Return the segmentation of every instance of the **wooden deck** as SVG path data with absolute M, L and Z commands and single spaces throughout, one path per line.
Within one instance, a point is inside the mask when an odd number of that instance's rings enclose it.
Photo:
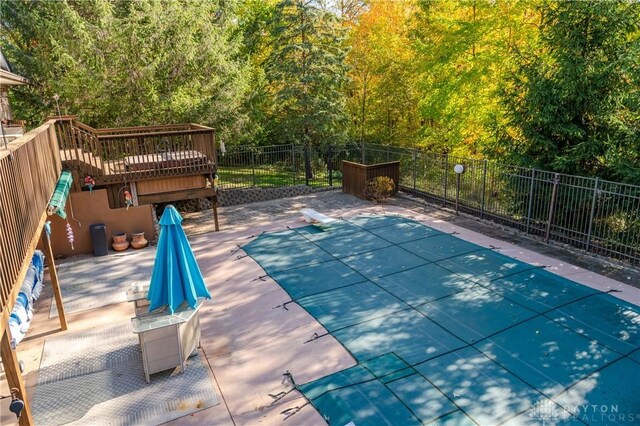
M 9 387 L 17 389 L 18 394 L 26 403 L 19 421 L 21 425 L 33 424 L 27 395 L 8 327 L 9 317 L 37 245 L 41 240 L 45 251 L 56 302 L 60 308 L 58 317 L 62 331 L 67 328 L 51 245 L 48 237 L 43 236 L 48 204 L 62 170 L 71 170 L 74 177 L 74 191 L 81 191 L 86 176 L 93 176 L 97 187 L 107 188 L 115 203 L 111 208 L 120 207 L 119 190 L 125 185 L 135 193 L 136 182 L 148 182 L 139 202 L 147 203 L 168 202 L 198 197 L 209 197 L 213 202 L 213 219 L 218 230 L 216 193 L 207 183 L 206 177 L 216 173 L 216 156 L 215 137 L 213 129 L 193 124 L 96 130 L 77 121 L 73 116 L 55 118 L 0 148 L 0 305 L 0 355 Z M 179 185 L 173 185 L 171 179 L 179 179 Z
M 95 188 L 107 190 L 110 208 L 125 208 L 124 189 L 133 195 L 134 205 L 166 203 L 197 198 L 208 198 L 213 202 L 215 226 L 217 230 L 217 194 L 211 184 L 217 169 L 217 161 L 214 129 L 192 123 L 155 126 L 96 129 L 78 121 L 74 116 L 58 117 L 56 127 L 60 148 L 60 156 L 63 167 L 72 171 L 74 178 L 74 191 L 84 190 L 85 177 L 91 176 L 95 182 Z
M 119 187 L 149 180 L 141 199 L 142 203 L 168 202 L 192 198 L 207 197 L 217 201 L 215 191 L 208 186 L 205 177 L 216 172 L 215 136 L 213 129 L 193 124 L 189 124 L 97 130 L 76 121 L 75 117 L 65 116 L 48 122 L 8 144 L 8 149 L 0 149 L 0 222 L 0 312 L 4 318 L 16 298 L 17 283 L 21 283 L 33 251 L 40 238 L 46 215 L 46 208 L 61 172 L 64 168 L 73 170 L 75 184 L 83 183 L 86 175 L 94 176 L 97 185 Z M 171 185 L 170 180 L 176 178 L 181 185 Z M 0 321 L 3 332 L 7 321 Z
M 212 175 L 216 173 L 216 161 L 215 134 L 213 129 L 194 124 L 186 124 L 140 127 L 96 129 L 79 122 L 72 116 L 64 116 L 56 124 L 60 145 L 60 157 L 64 166 L 74 171 L 75 177 L 83 181 L 86 176 L 92 176 L 98 186 L 178 176 L 203 175 Z

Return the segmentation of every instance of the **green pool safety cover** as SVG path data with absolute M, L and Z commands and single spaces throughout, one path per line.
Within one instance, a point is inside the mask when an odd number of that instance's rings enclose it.
M 355 359 L 358 365 L 297 387 L 330 425 L 404 425 L 593 424 L 629 424 L 629 418 L 639 419 L 640 372 L 640 308 L 607 294 L 584 286 L 544 270 L 402 217 L 377 215 L 338 220 L 323 226 L 310 226 L 262 235 L 243 247 L 290 296 L 291 300 L 307 310 Z M 588 407 L 612 407 L 604 420 Z M 306 343 L 312 345 L 325 336 L 316 336 Z

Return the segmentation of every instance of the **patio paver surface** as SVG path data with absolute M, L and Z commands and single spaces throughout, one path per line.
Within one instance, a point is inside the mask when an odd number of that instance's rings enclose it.
M 577 266 L 532 250 L 537 244 L 522 243 L 525 247 L 497 238 L 503 234 L 495 232 L 485 235 L 470 228 L 486 230 L 488 225 L 465 219 L 460 219 L 405 198 L 395 198 L 388 204 L 381 207 L 335 191 L 329 191 L 292 198 L 220 209 L 222 231 L 210 234 L 211 211 L 185 217 L 185 227 L 199 264 L 213 297 L 212 301 L 206 303 L 201 314 L 202 330 L 202 354 L 214 378 L 214 388 L 221 401 L 219 405 L 173 421 L 174 425 L 191 424 L 240 425 L 267 424 L 283 424 L 325 425 L 324 420 L 291 385 L 283 374 L 288 371 L 302 384 L 354 366 L 355 362 L 349 353 L 331 336 L 305 344 L 313 335 L 326 333 L 325 329 L 296 304 L 287 304 L 287 311 L 281 306 L 290 299 L 259 265 L 237 249 L 265 231 L 286 231 L 287 227 L 306 226 L 297 212 L 300 208 L 313 208 L 329 216 L 347 218 L 365 214 L 393 214 L 413 218 L 443 233 L 458 232 L 458 237 L 484 247 L 500 247 L 499 252 L 526 262 L 547 264 L 553 272 L 594 288 L 610 287 L 623 290 L 612 295 L 640 305 L 640 290 L 625 284 L 635 281 L 635 270 L 605 266 L 598 271 L 626 282 L 604 277 L 585 268 L 585 261 Z M 66 315 L 70 326 L 69 332 L 59 332 L 56 319 L 48 319 L 51 291 L 48 284 L 39 304 L 30 332 L 18 349 L 19 358 L 25 361 L 27 382 L 31 393 L 37 380 L 43 343 L 47 338 L 81 330 L 105 328 L 133 316 L 133 307 L 125 302 Z M 412 386 L 426 386 L 408 379 L 398 380 L 397 391 L 410 393 Z M 636 352 L 629 356 L 629 362 L 640 362 L 640 355 Z M 452 410 L 451 419 L 463 418 L 464 414 Z M 2 424 L 11 424 L 11 418 L 2 414 Z M 545 246 L 548 253 L 553 254 L 559 249 Z M 82 259 L 67 259 L 63 267 Z M 6 382 L 2 382 L 0 391 L 6 395 Z M 625 274 L 634 278 L 626 281 Z

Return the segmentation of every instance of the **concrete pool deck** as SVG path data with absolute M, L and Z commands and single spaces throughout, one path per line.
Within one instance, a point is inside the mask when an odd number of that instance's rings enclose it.
M 326 424 L 322 418 L 297 391 L 290 392 L 291 386 L 283 372 L 289 371 L 301 384 L 355 365 L 355 361 L 341 345 L 331 337 L 304 344 L 314 333 L 323 334 L 324 330 L 311 315 L 295 304 L 288 304 L 288 311 L 278 307 L 291 298 L 274 281 L 267 277 L 261 267 L 237 248 L 261 233 L 305 225 L 297 211 L 307 206 L 334 218 L 368 214 L 402 215 L 444 232 L 456 232 L 458 237 L 485 247 L 498 247 L 497 251 L 533 265 L 546 265 L 551 272 L 600 290 L 617 289 L 612 295 L 640 306 L 640 289 L 636 288 L 640 274 L 637 270 L 558 247 L 546 245 L 517 233 L 463 216 L 456 216 L 404 197 L 397 197 L 381 207 L 335 191 L 328 191 L 303 196 L 221 209 L 221 232 L 211 233 L 210 212 L 185 215 L 184 225 L 213 298 L 202 309 L 202 351 L 212 372 L 212 379 L 221 404 L 175 420 L 170 424 L 218 424 L 222 425 L 281 424 L 288 414 L 293 414 L 286 423 L 307 425 Z M 29 333 L 18 349 L 18 357 L 25 362 L 27 384 L 32 395 L 45 339 L 67 333 L 104 327 L 133 317 L 133 307 L 125 302 L 67 315 L 70 331 L 60 332 L 56 318 L 48 318 L 52 292 L 49 286 L 42 296 Z M 1 424 L 11 424 L 13 420 L 5 409 L 7 401 L 3 399 Z M 2 381 L 1 395 L 7 395 L 6 381 Z M 153 256 L 153 249 L 148 249 L 144 255 Z M 78 258 L 64 262 L 78 262 L 84 259 Z

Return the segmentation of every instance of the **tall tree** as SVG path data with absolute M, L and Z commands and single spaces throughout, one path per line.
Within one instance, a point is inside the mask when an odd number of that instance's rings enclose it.
M 107 1 L 97 1 L 78 4 L 78 9 L 72 8 L 69 4 L 61 2 L 32 2 L 20 0 L 9 2 L 0 2 L 0 11 L 2 30 L 0 36 L 5 54 L 14 67 L 16 72 L 28 78 L 31 84 L 17 88 L 10 93 L 16 115 L 29 121 L 31 125 L 39 124 L 47 115 L 56 113 L 55 104 L 52 100 L 54 94 L 60 94 L 63 113 L 70 113 L 67 108 L 70 96 L 77 97 L 79 104 L 85 106 L 87 101 L 86 97 L 99 91 L 99 84 L 90 76 L 101 73 L 103 57 L 99 54 L 98 41 L 91 31 L 104 35 L 103 30 L 108 24 L 111 6 Z
M 257 145 L 274 143 L 269 137 L 271 124 L 268 113 L 273 107 L 273 99 L 266 76 L 264 66 L 265 61 L 270 55 L 272 43 L 271 36 L 271 25 L 274 19 L 276 0 L 245 0 L 239 5 L 237 14 L 238 24 L 236 29 L 242 38 L 242 46 L 240 50 L 241 57 L 248 62 L 248 81 L 249 89 L 242 108 L 247 112 L 251 126 L 247 126 L 244 133 L 235 142 L 242 144 L 253 144 Z
M 347 59 L 350 69 L 350 78 L 348 107 L 352 118 L 351 135 L 353 139 L 364 142 L 390 143 L 400 145 L 413 145 L 419 127 L 418 102 L 415 80 L 416 73 L 415 58 L 410 37 L 411 19 L 416 5 L 412 2 L 390 2 L 373 0 L 352 27 L 349 42 L 350 49 Z
M 333 0 L 333 4 L 332 7 L 336 10 L 338 15 L 340 19 L 344 22 L 354 23 L 365 10 L 366 10 L 368 1 L 364 0 Z
M 420 74 L 421 110 L 424 120 L 421 145 L 437 151 L 451 152 L 462 155 L 481 156 L 484 147 L 493 137 L 489 124 L 499 112 L 496 93 L 512 51 L 530 37 L 535 27 L 532 25 L 537 19 L 532 6 L 536 1 L 436 0 L 422 0 L 415 30 L 417 56 L 421 65 Z
M 515 68 L 504 86 L 503 99 L 507 121 L 501 129 L 499 147 L 512 161 L 568 173 L 595 175 L 640 183 L 640 33 L 638 25 L 640 21 L 640 3 L 629 0 L 549 2 L 543 4 L 539 47 L 519 51 Z
M 78 114 L 82 120 L 96 126 L 114 126 L 196 121 L 214 126 L 222 136 L 242 133 L 248 119 L 242 112 L 242 104 L 247 87 L 245 63 L 238 58 L 239 37 L 234 37 L 234 21 L 228 16 L 234 12 L 234 3 L 222 1 L 186 0 L 149 1 L 105 0 L 52 2 L 15 1 L 2 3 L 3 27 L 2 40 L 9 45 L 9 55 L 20 72 L 32 81 L 32 86 L 13 92 L 22 110 L 39 120 L 53 111 L 52 105 L 44 103 L 56 93 L 60 95 L 60 106 L 63 113 Z
M 273 134 L 279 141 L 301 143 L 308 150 L 310 146 L 331 143 L 341 143 L 345 140 L 346 130 L 345 98 L 342 90 L 346 79 L 345 50 L 342 42 L 343 30 L 335 16 L 312 0 L 282 0 L 277 4 L 272 34 L 273 45 L 272 50 L 265 64 L 266 73 L 274 96 L 274 108 L 271 114 L 274 122 Z M 305 166 L 307 179 L 312 177 L 308 154 Z

